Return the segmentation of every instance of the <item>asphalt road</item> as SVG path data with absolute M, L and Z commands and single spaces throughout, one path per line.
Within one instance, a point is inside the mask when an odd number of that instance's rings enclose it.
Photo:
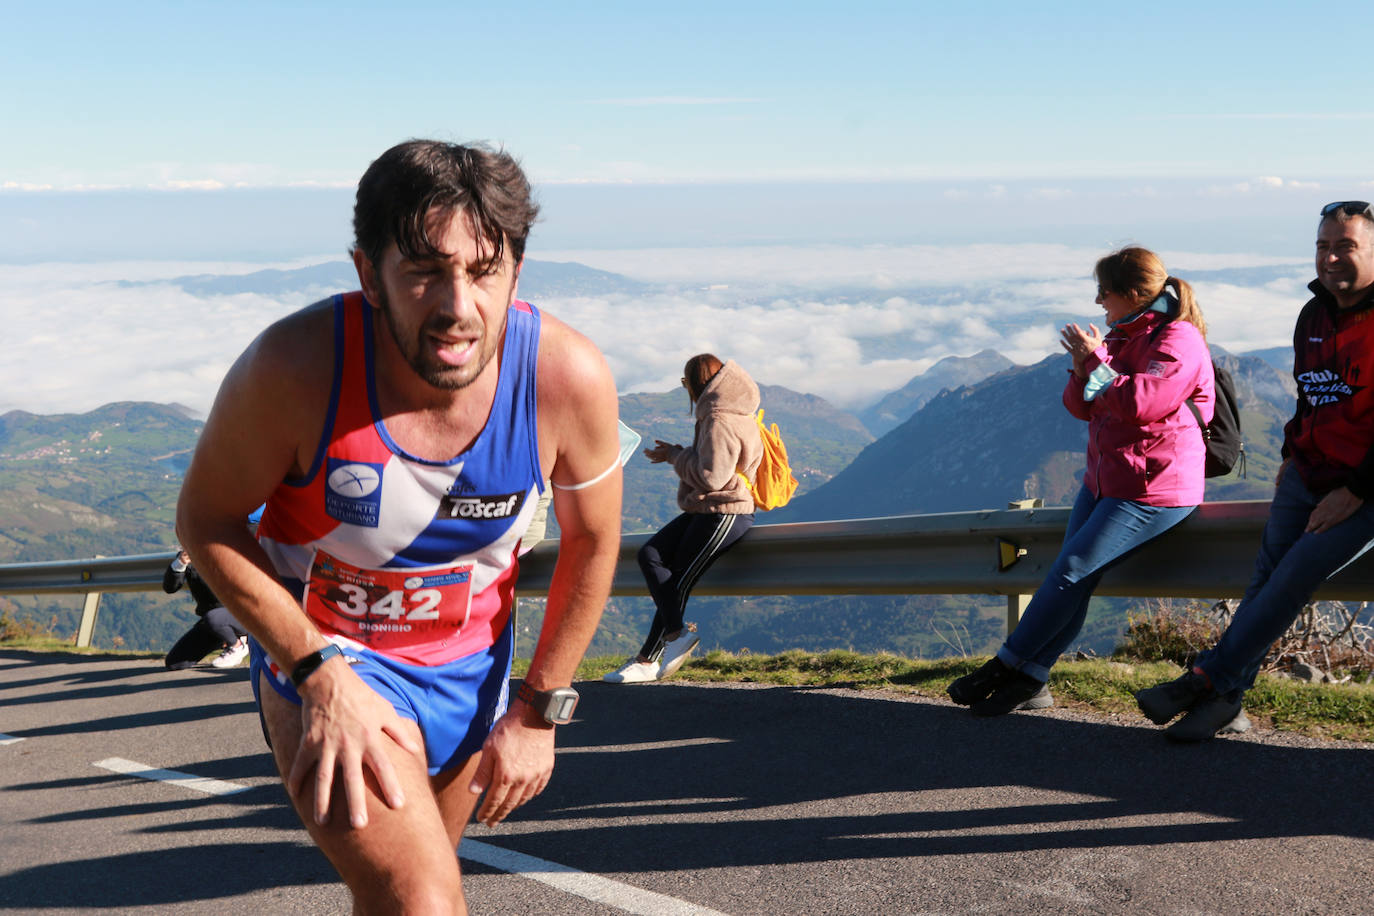
M 1374 748 L 1257 733 L 1185 748 L 1169 745 L 1153 725 L 1052 710 L 981 721 L 947 703 L 877 692 L 669 683 L 627 686 L 584 684 L 579 721 L 561 730 L 558 769 L 547 793 L 496 830 L 472 827 L 461 851 L 469 905 L 481 914 L 669 914 L 1126 913 L 1233 914 L 1352 913 L 1374 910 L 1374 804 L 1368 791 Z M 187 914 L 347 912 L 349 895 L 294 820 L 265 751 L 244 670 L 165 672 L 158 662 L 0 651 L 0 910 L 58 914 L 90 911 Z M 120 760 L 218 781 L 183 784 L 131 774 Z

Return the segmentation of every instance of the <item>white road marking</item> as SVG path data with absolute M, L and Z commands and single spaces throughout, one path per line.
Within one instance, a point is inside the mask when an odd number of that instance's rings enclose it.
M 726 916 L 720 912 L 545 860 L 472 839 L 465 839 L 460 846 L 460 857 L 503 871 L 541 882 L 562 891 L 639 916 Z M 167 783 L 207 794 L 222 796 L 248 791 L 249 786 L 149 766 L 120 758 L 108 758 L 93 765 L 113 772 Z
M 717 911 L 552 862 L 471 839 L 464 839 L 459 847 L 459 857 L 543 883 L 559 890 L 639 916 L 725 916 Z
M 25 739 L 21 737 L 16 737 L 0 733 L 0 745 L 6 745 L 16 743 Z
M 623 809 L 652 808 L 656 813 L 660 808 L 671 807 L 740 806 L 747 799 L 737 797 L 703 798 L 645 799 L 595 803 L 557 808 L 558 813 L 565 818 L 571 814 L 583 815 L 589 812 L 608 810 L 619 811 Z
M 712 737 L 700 737 L 691 739 L 656 742 L 648 742 L 630 745 L 563 747 L 556 748 L 557 755 L 585 753 L 602 753 L 613 750 L 619 752 L 632 752 L 679 749 L 688 747 L 729 743 L 732 739 Z
M 121 758 L 109 758 L 95 763 L 94 766 L 114 772 L 172 784 L 195 791 L 218 796 L 227 796 L 247 791 L 252 787 L 205 777 L 198 777 L 188 773 L 151 767 Z

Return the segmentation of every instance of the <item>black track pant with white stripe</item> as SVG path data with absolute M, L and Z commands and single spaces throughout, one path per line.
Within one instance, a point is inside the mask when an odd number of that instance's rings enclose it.
M 638 561 L 657 609 L 650 632 L 639 655 L 656 661 L 662 654 L 665 636 L 683 628 L 686 604 L 692 588 L 717 557 L 741 538 L 754 525 L 754 514 L 683 513 L 670 522 L 650 539 L 638 552 Z

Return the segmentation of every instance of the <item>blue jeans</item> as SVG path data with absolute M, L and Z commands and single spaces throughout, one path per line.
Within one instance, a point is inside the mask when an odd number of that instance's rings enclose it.
M 1162 507 L 1109 497 L 1096 497 L 1085 487 L 1079 492 L 1067 526 L 1063 546 L 1049 574 L 1034 595 L 1017 626 L 996 655 L 1005 664 L 1041 682 L 1048 681 L 1050 668 L 1081 631 L 1092 593 L 1105 572 L 1140 547 L 1185 519 L 1196 506 Z
M 1344 522 L 1316 535 L 1304 531 L 1310 514 L 1321 499 L 1307 489 L 1295 467 L 1289 466 L 1276 490 L 1249 586 L 1231 622 L 1215 647 L 1199 655 L 1197 662 L 1219 693 L 1250 689 L 1271 644 L 1282 636 L 1322 582 L 1374 546 L 1374 503 L 1366 502 Z

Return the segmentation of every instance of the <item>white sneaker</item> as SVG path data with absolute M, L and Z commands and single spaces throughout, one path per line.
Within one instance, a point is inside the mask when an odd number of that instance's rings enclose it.
M 239 666 L 249 653 L 246 637 L 240 637 L 237 642 L 223 649 L 220 653 L 211 663 L 214 668 L 230 668 Z
M 637 657 L 632 657 L 618 669 L 603 676 L 603 681 L 610 683 L 639 683 L 653 681 L 659 679 L 660 664 L 655 662 L 644 662 L 638 661 Z
M 695 634 L 695 624 L 688 624 L 676 638 L 666 643 L 661 658 L 658 679 L 664 679 L 676 673 L 699 642 L 699 638 Z

